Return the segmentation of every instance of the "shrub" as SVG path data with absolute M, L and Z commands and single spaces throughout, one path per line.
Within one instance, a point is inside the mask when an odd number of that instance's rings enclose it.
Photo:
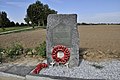
M 0 48 L 0 62 L 2 62 L 2 57 L 3 53 L 2 55 L 4 49 L 2 48 Z
M 28 48 L 24 49 L 24 52 L 27 53 L 30 51 L 32 51 L 32 49 L 31 48 Z
M 0 53 L 3 52 L 4 49 L 2 48 L 0 48 Z
M 19 44 L 13 44 L 11 47 L 6 50 L 7 56 L 11 58 L 16 57 L 18 55 L 22 54 L 23 52 L 23 47 Z
M 36 53 L 41 56 L 44 57 L 46 57 L 46 42 L 45 41 L 42 43 L 37 47 L 36 48 Z
M 32 54 L 32 49 L 30 48 L 26 48 L 24 51 L 27 55 L 32 55 L 33 53 Z M 29 54 L 29 53 L 30 53 L 31 54 Z

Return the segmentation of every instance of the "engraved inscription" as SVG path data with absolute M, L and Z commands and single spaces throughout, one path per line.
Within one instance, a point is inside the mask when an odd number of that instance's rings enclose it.
M 58 45 L 64 45 L 68 47 L 72 46 L 71 45 L 71 31 L 70 27 L 65 25 L 66 24 L 60 23 L 62 24 L 59 24 L 53 28 L 52 35 L 53 33 L 52 38 L 53 46 Z

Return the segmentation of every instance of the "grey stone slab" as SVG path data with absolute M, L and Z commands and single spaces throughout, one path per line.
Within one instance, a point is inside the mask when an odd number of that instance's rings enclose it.
M 30 71 L 34 69 L 36 67 L 30 66 L 13 66 L 13 67 L 6 71 L 4 72 L 14 74 L 22 76 L 24 76 L 30 73 Z
M 47 52 L 46 50 L 47 54 L 47 63 L 49 64 L 53 61 L 55 61 L 52 58 L 52 54 L 51 56 L 53 48 L 53 47 L 59 45 L 63 45 L 67 47 L 68 49 L 69 47 L 70 53 L 70 58 L 68 62 L 69 62 L 69 67 L 71 67 L 78 66 L 79 64 L 79 37 L 77 25 L 77 15 L 75 14 L 50 14 L 47 19 L 47 36 L 46 41 L 47 45 L 46 48 Z
M 14 66 L 13 64 L 0 64 L 0 71 L 3 72 L 7 71 L 8 70 Z
M 3 72 L 0 72 L 0 80 L 25 80 L 25 77 L 16 75 Z

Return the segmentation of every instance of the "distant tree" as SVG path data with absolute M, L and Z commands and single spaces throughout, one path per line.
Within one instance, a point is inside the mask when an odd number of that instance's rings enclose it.
M 16 26 L 20 26 L 18 22 L 17 21 Z
M 21 23 L 20 26 L 25 26 L 25 24 L 23 23 Z
M 82 22 L 81 25 L 89 25 L 86 23 Z
M 10 27 L 15 27 L 15 23 L 13 21 L 11 22 L 10 23 Z
M 2 15 L 0 11 L 0 29 L 2 26 Z
M 37 2 L 30 5 L 29 6 L 27 10 L 27 15 L 30 19 L 30 21 L 31 21 L 33 25 L 38 25 L 40 23 L 41 19 L 41 13 L 43 13 L 43 4 L 39 1 L 35 1 Z
M 45 5 L 39 1 L 37 1 L 34 3 L 29 5 L 28 9 L 27 10 L 27 14 L 25 19 L 24 17 L 25 22 L 29 23 L 27 22 L 31 21 L 33 25 L 38 25 L 39 27 L 42 22 L 43 27 L 45 25 L 47 20 L 47 16 L 50 14 L 57 14 L 57 11 L 50 9 L 48 5 L 46 3 Z
M 44 10 L 42 15 L 41 16 L 43 17 L 42 22 L 43 26 L 47 24 L 47 16 L 50 14 L 57 14 L 57 11 L 54 10 L 49 8 L 50 7 L 46 4 L 44 5 L 43 6 Z
M 1 26 L 4 30 L 4 28 L 9 26 L 10 22 L 10 21 L 7 17 L 7 13 L 3 11 L 1 12 L 0 10 L 0 28 Z
M 77 25 L 82 25 L 79 23 L 77 23 Z
M 30 26 L 30 19 L 26 14 L 26 17 L 24 19 L 28 26 Z

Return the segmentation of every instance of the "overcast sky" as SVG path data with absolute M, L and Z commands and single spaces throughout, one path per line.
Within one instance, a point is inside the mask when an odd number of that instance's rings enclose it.
M 59 14 L 73 14 L 73 13 L 78 15 L 78 19 L 76 20 L 79 22 L 96 23 L 120 23 L 120 0 L 39 0 L 44 4 L 48 4 L 50 8 L 54 9 L 54 10 L 58 11 Z M 22 23 L 20 22 L 24 22 L 24 18 L 26 14 L 26 11 L 29 5 L 37 1 L 35 0 L 0 0 L 0 11 L 4 11 L 7 12 L 8 16 L 8 18 L 12 21 Z

